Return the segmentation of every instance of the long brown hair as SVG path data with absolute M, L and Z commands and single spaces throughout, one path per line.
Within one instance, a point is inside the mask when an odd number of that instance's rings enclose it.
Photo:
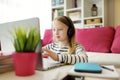
M 70 48 L 69 49 L 69 53 L 71 54 L 75 53 L 76 42 L 75 41 L 75 29 L 74 25 L 72 21 L 69 17 L 65 16 L 60 16 L 54 19 L 57 20 L 63 23 L 68 26 L 68 30 L 67 33 L 69 41 Z

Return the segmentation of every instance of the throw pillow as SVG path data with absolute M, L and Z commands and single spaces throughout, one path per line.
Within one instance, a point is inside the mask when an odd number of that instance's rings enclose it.
M 81 29 L 77 29 L 76 32 L 76 41 L 81 44 L 85 47 L 86 51 L 99 52 L 110 52 L 110 50 L 113 40 L 115 31 L 114 28 L 109 26 L 110 27 L 101 27 L 93 28 Z
M 120 55 L 120 27 L 119 25 L 116 29 L 116 31 L 113 43 L 111 49 L 112 53 L 119 53 Z
M 42 46 L 46 46 L 44 45 L 51 43 L 53 41 L 52 38 L 52 30 L 50 29 L 46 29 L 44 35 L 42 42 Z

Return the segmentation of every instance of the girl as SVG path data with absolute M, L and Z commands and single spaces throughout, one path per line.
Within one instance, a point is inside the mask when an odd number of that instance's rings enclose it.
M 45 46 L 43 49 L 42 47 L 44 55 L 46 55 L 50 56 L 53 60 L 58 61 L 62 63 L 71 64 L 75 64 L 77 62 L 88 62 L 88 58 L 83 47 L 79 44 L 75 42 L 75 29 L 71 19 L 69 17 L 65 16 L 59 16 L 61 17 L 57 17 L 53 22 L 53 28 L 52 26 L 53 32 L 53 36 L 54 42 Z

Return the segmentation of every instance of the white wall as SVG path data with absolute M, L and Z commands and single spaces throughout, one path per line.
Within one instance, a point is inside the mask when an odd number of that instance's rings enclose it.
M 114 17 L 115 23 L 114 27 L 115 26 L 116 28 L 119 24 L 120 26 L 120 0 L 115 0 L 115 5 L 114 3 L 115 7 L 115 11 L 114 9 L 115 13 L 114 11 L 115 15 L 114 13 L 115 19 Z
M 40 19 L 41 36 L 41 38 L 43 38 L 44 30 L 47 28 L 51 28 L 51 7 L 50 9 L 51 5 L 51 0 L 0 0 L 0 23 L 2 23 L 14 21 L 28 18 L 35 17 L 39 17 Z

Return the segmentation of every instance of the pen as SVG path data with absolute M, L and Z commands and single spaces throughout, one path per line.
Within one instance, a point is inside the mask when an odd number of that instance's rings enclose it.
M 113 69 L 103 66 L 101 66 L 103 68 L 111 71 L 115 71 Z

